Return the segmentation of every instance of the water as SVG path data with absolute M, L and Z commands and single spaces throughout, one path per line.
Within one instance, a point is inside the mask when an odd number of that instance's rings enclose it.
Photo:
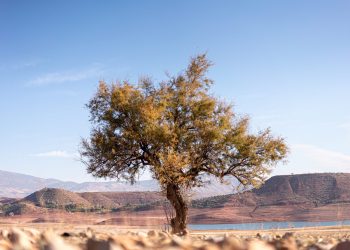
M 350 225 L 350 220 L 346 220 L 342 221 L 337 221 L 315 222 L 304 222 L 300 221 L 292 222 L 268 222 L 254 223 L 232 224 L 189 224 L 189 228 L 193 230 L 227 230 L 231 229 L 238 230 L 253 230 L 274 229 L 278 229 L 299 228 L 310 227 L 331 226 L 335 226 Z

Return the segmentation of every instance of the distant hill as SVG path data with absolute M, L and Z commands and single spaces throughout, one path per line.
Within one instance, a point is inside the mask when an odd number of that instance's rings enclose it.
M 195 206 L 204 208 L 230 206 L 238 207 L 247 206 L 254 206 L 258 207 L 267 206 L 294 205 L 306 205 L 315 207 L 329 204 L 350 203 L 350 173 L 316 173 L 314 174 L 284 175 L 274 176 L 267 180 L 259 189 L 255 189 L 239 194 L 232 194 L 220 196 L 204 198 L 195 201 Z
M 153 192 L 150 191 L 146 192 L 114 192 L 92 193 L 81 193 L 80 195 L 84 197 L 87 194 L 102 195 L 109 199 L 110 200 L 115 204 L 115 207 L 122 207 L 126 205 L 134 205 L 147 204 L 166 200 L 164 196 L 159 192 Z
M 197 199 L 192 200 L 190 218 L 191 223 L 237 223 L 263 221 L 304 221 L 341 220 L 350 219 L 350 214 L 346 211 L 350 211 L 350 174 L 344 173 L 326 173 L 320 174 L 284 175 L 271 177 L 258 189 L 254 189 L 238 194 L 229 194 Z M 0 208 L 4 214 L 35 214 L 39 216 L 53 210 L 64 210 L 74 212 L 85 211 L 98 212 L 123 211 L 123 215 L 132 212 L 139 212 L 152 218 L 156 215 L 163 213 L 163 205 L 166 200 L 159 192 L 88 192 L 76 193 L 61 189 L 45 188 L 17 201 L 9 200 L 9 204 L 2 205 Z M 117 223 L 118 219 L 112 218 L 111 220 L 103 223 Z
M 17 201 L 17 200 L 18 199 L 14 198 L 0 197 L 0 205 L 7 204 Z
M 155 180 L 145 180 L 139 181 L 133 185 L 126 183 L 113 181 L 103 182 L 85 182 L 81 183 L 61 181 L 56 179 L 45 179 L 23 174 L 16 173 L 0 170 L 0 197 L 18 198 L 22 198 L 38 190 L 45 188 L 58 188 L 76 192 L 128 192 L 159 191 L 159 186 Z M 235 188 L 237 185 L 237 181 L 231 180 L 232 184 L 228 185 L 222 184 L 215 179 L 208 179 L 209 184 L 204 187 L 194 189 L 194 197 L 198 198 L 201 197 L 208 197 L 216 195 L 233 193 Z
M 92 203 L 80 196 L 79 194 L 65 190 L 61 189 L 49 188 L 45 188 L 36 192 L 35 192 L 21 200 L 21 202 L 25 202 L 34 204 L 35 206 L 49 208 L 63 208 L 67 205 L 73 204 L 80 207 L 91 207 Z
M 350 219 L 350 173 L 316 173 L 314 174 L 286 175 L 272 177 L 260 188 L 249 191 L 239 194 L 224 195 L 200 199 L 193 201 L 192 207 L 198 209 L 196 213 L 189 218 L 192 223 L 237 223 L 267 221 L 341 221 Z
M 33 192 L 45 187 L 48 187 L 52 185 L 56 185 L 60 181 L 52 179 L 44 179 L 35 177 L 28 175 L 21 174 L 5 171 L 0 170 L 0 196 L 5 197 L 17 198 L 21 198 Z
M 350 173 L 326 173 L 322 174 L 310 174 L 292 175 L 276 176 L 271 178 L 259 189 L 253 191 L 257 198 L 257 204 L 262 205 L 297 204 L 306 203 L 314 204 L 315 206 L 327 204 L 350 202 Z
M 75 212 L 83 212 L 87 211 L 96 212 L 110 211 L 118 209 L 131 210 L 140 207 L 166 201 L 165 197 L 158 192 L 92 192 L 76 193 L 62 189 L 52 188 L 45 188 L 31 194 L 24 198 L 20 199 L 4 199 L 0 204 L 1 211 L 7 215 L 11 213 L 16 214 L 32 214 L 46 212 L 50 210 L 61 210 Z

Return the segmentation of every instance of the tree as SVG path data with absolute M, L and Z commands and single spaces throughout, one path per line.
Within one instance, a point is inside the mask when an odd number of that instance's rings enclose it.
M 204 54 L 193 58 L 185 71 L 156 85 L 148 78 L 143 78 L 137 86 L 127 82 L 108 84 L 101 81 L 97 92 L 87 105 L 90 112 L 93 125 L 90 138 L 82 140 L 81 159 L 87 166 L 87 171 L 97 177 L 107 177 L 127 180 L 134 184 L 141 172 L 147 169 L 159 183 L 175 211 L 175 217 L 171 219 L 172 233 L 185 234 L 188 214 L 188 204 L 183 192 L 193 187 L 204 185 L 203 176 L 212 175 L 222 180 L 227 176 L 234 176 L 242 185 L 256 187 L 264 181 L 273 166 L 285 157 L 288 150 L 282 138 L 272 136 L 269 129 L 253 134 L 249 132 L 249 118 L 238 116 L 233 110 L 232 106 L 216 98 L 209 94 L 209 88 L 214 82 L 206 76 L 211 64 Z

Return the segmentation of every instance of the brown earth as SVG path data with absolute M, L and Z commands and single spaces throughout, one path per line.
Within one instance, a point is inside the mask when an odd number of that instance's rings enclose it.
M 67 205 L 76 205 L 77 207 L 86 208 L 100 207 L 109 208 L 116 208 L 127 205 L 135 205 L 148 203 L 152 202 L 156 202 L 161 200 L 163 201 L 166 199 L 158 192 L 92 192 L 76 193 L 68 191 L 63 189 L 49 188 L 44 188 L 18 201 L 21 202 L 31 203 L 37 206 L 47 208 L 51 208 L 53 204 L 55 206 L 52 208 L 63 208 Z
M 218 223 L 240 223 L 270 221 L 338 221 L 350 219 L 350 174 L 311 174 L 276 176 L 272 177 L 259 189 L 255 189 L 239 194 L 217 196 L 193 201 L 190 209 L 189 222 L 195 224 Z M 32 222 L 67 222 L 74 221 L 78 223 L 99 224 L 138 225 L 163 225 L 166 221 L 163 207 L 165 199 L 159 192 L 111 192 L 75 193 L 59 189 L 44 189 L 33 194 L 16 203 L 12 203 L 14 213 L 20 216 L 11 217 L 20 219 L 29 217 Z M 102 209 L 99 213 L 72 213 L 66 212 L 61 208 L 68 203 L 89 207 L 96 206 L 108 208 L 121 208 L 111 212 Z M 42 207 L 53 204 L 60 205 L 52 208 Z M 0 217 L 0 220 L 7 220 L 7 217 Z

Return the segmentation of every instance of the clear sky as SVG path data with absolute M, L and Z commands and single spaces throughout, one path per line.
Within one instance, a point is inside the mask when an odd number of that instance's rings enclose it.
M 166 72 L 176 74 L 185 68 L 191 56 L 201 52 L 207 52 L 209 57 L 215 64 L 209 74 L 215 81 L 213 93 L 235 104 L 235 112 L 251 115 L 253 131 L 270 126 L 275 135 L 284 136 L 291 149 L 287 164 L 278 166 L 273 174 L 320 172 L 350 172 L 350 1 L 297 0 L 255 1 L 184 1 L 28 1 L 0 0 L 0 7 L 0 169 L 39 176 L 78 181 L 94 180 L 85 171 L 85 167 L 76 159 L 80 138 L 88 136 L 90 127 L 87 110 L 84 105 L 94 93 L 100 78 L 110 82 L 118 79 L 136 81 L 140 76 L 151 75 L 156 80 L 163 80 Z

